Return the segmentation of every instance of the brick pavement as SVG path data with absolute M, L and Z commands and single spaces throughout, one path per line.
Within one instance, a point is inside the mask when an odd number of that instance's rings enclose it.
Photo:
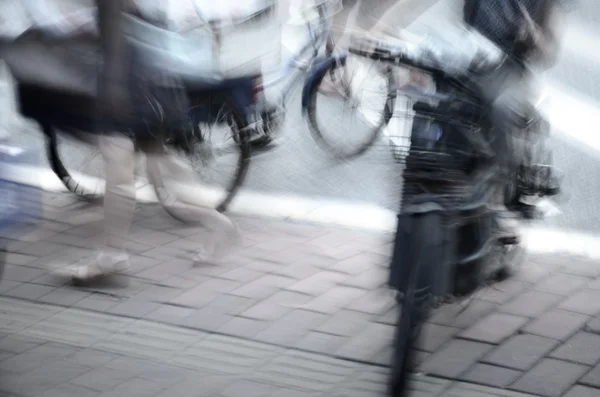
M 192 266 L 190 257 L 205 235 L 201 228 L 182 227 L 154 206 L 140 206 L 128 246 L 133 253 L 133 276 L 98 285 L 76 288 L 48 272 L 55 261 L 83 257 L 99 241 L 101 212 L 95 207 L 77 208 L 69 195 L 52 195 L 46 199 L 45 222 L 9 243 L 8 263 L 0 289 L 0 331 L 7 335 L 0 343 L 1 388 L 18 396 L 39 395 L 40 387 L 52 384 L 59 396 L 85 391 L 92 395 L 124 395 L 122 390 L 133 390 L 146 378 L 93 361 L 73 369 L 66 358 L 56 361 L 57 380 L 45 375 L 36 363 L 44 363 L 37 355 L 73 357 L 78 352 L 104 352 L 160 364 L 168 374 L 181 373 L 185 381 L 161 380 L 140 388 L 140 395 L 168 395 L 176 387 L 196 389 L 199 383 L 215 384 L 209 395 L 233 396 L 249 390 L 244 382 L 257 383 L 255 396 L 282 395 L 284 389 L 293 395 L 381 396 L 396 311 L 383 287 L 393 236 L 263 219 L 238 218 L 246 240 L 224 264 Z M 517 277 L 481 291 L 467 301 L 442 307 L 433 314 L 425 328 L 425 337 L 418 347 L 420 362 L 416 396 L 589 396 L 600 391 L 600 282 L 597 265 L 582 258 L 531 256 Z M 23 350 L 12 351 L 14 339 L 25 340 Z M 84 369 L 94 374 L 85 376 Z

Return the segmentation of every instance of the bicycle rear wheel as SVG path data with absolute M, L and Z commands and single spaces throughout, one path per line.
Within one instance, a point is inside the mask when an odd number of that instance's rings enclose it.
M 391 68 L 373 61 L 353 57 L 332 62 L 317 75 L 308 91 L 308 100 L 306 112 L 309 129 L 315 140 L 324 150 L 341 159 L 348 159 L 363 154 L 375 143 L 391 119 L 394 111 L 396 95 L 394 78 Z
M 161 154 L 171 157 L 170 169 L 162 168 L 153 174 L 154 189 L 160 201 L 166 199 L 166 192 L 172 195 L 178 190 L 183 190 L 194 194 L 196 203 L 223 211 L 233 199 L 246 176 L 251 154 L 248 131 L 239 112 L 234 112 L 228 105 L 223 105 L 216 120 L 206 123 L 195 122 L 188 131 L 176 131 L 168 137 L 147 137 L 157 141 Z M 72 139 L 66 134 L 57 134 L 52 125 L 43 126 L 47 138 L 47 151 L 50 167 L 69 191 L 84 200 L 95 202 L 103 198 L 105 189 L 104 163 L 97 146 L 97 135 L 82 132 L 79 139 Z M 147 170 L 139 163 L 137 188 L 146 185 Z M 185 170 L 186 180 L 182 181 L 176 173 Z M 171 214 L 178 220 L 185 221 L 184 216 Z

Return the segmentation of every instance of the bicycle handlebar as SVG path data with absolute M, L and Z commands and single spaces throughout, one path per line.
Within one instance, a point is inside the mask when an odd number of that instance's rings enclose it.
M 374 50 L 365 50 L 358 47 L 350 47 L 349 52 L 356 55 L 370 59 L 415 68 L 434 75 L 455 79 L 472 75 L 481 75 L 486 74 L 498 68 L 499 64 L 496 62 L 490 62 L 486 60 L 483 54 L 477 53 L 472 57 L 468 59 L 453 58 L 450 56 L 443 59 L 434 53 L 434 49 L 425 46 L 421 47 L 410 48 L 407 42 L 406 46 L 396 45 L 389 45 L 372 41 L 370 47 L 376 45 Z M 451 65 L 454 61 L 455 65 Z

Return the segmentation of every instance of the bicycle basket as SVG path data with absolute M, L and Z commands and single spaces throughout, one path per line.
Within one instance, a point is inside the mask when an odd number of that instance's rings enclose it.
M 421 101 L 414 103 L 407 101 L 407 110 L 404 115 L 407 119 L 405 130 L 411 131 L 408 136 L 399 134 L 387 134 L 394 158 L 398 163 L 407 165 L 410 160 L 411 167 L 408 172 L 417 169 L 442 172 L 460 171 L 464 167 L 460 163 L 469 158 L 475 158 L 488 152 L 487 145 L 482 136 L 481 124 L 483 120 L 481 110 L 478 104 L 461 102 L 452 100 L 446 100 L 434 105 Z

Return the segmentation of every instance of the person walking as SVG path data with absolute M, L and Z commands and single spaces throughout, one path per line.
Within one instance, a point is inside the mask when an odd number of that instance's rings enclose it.
M 132 132 L 138 118 L 143 117 L 139 113 L 139 107 L 133 92 L 136 86 L 152 84 L 148 79 L 141 78 L 132 71 L 132 63 L 143 65 L 144 61 L 133 51 L 123 32 L 123 21 L 122 14 L 130 12 L 135 9 L 135 4 L 130 0 L 96 0 L 100 46 L 104 61 L 98 75 L 97 106 L 99 145 L 105 167 L 106 185 L 104 200 L 104 240 L 102 248 L 97 256 L 66 267 L 63 272 L 78 281 L 87 281 L 110 274 L 126 274 L 130 268 L 126 245 L 135 210 L 135 193 L 136 137 Z M 206 261 L 224 252 L 225 246 L 238 240 L 240 234 L 233 222 L 226 216 L 214 210 L 193 204 L 192 200 L 184 200 L 172 194 L 169 198 L 163 197 L 161 203 L 171 211 L 183 212 L 190 221 L 201 223 L 212 231 L 211 240 L 199 249 L 197 260 Z M 158 167 L 169 165 L 170 159 L 165 156 L 159 145 L 143 145 L 147 153 L 148 173 L 152 181 L 152 175 L 158 171 Z M 177 110 L 187 112 L 187 108 Z

